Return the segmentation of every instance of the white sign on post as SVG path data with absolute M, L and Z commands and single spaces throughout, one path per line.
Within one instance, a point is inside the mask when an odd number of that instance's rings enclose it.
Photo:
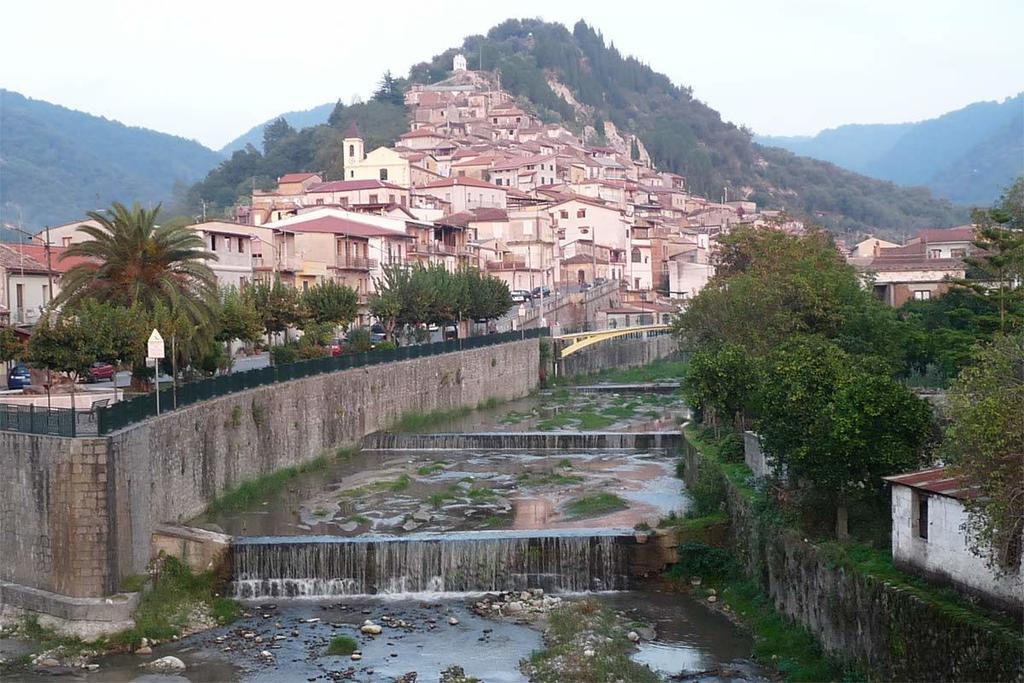
M 162 337 L 155 328 L 148 340 L 147 347 L 147 357 L 151 359 L 161 359 L 165 357 L 164 345 L 164 341 Z
M 153 361 L 154 369 L 154 380 L 156 403 L 156 414 L 160 415 L 159 388 L 159 360 L 163 358 L 165 354 L 164 347 L 164 341 L 158 330 L 154 328 L 147 342 L 147 357 Z

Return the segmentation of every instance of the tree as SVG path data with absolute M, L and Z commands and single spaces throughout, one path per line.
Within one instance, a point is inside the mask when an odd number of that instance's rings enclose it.
M 504 315 L 512 306 L 511 294 L 506 283 L 492 276 L 481 273 L 478 269 L 472 268 L 462 272 L 462 276 L 466 281 L 466 286 L 469 296 L 469 307 L 467 313 L 469 317 L 475 320 L 490 320 Z
M 0 328 L 0 362 L 7 363 L 20 358 L 25 350 L 25 345 L 12 329 L 8 327 Z
M 749 407 L 757 384 L 754 361 L 743 348 L 735 344 L 726 344 L 713 351 L 704 351 L 693 354 L 687 368 L 682 384 L 683 395 L 689 405 L 700 413 L 701 421 L 714 427 L 718 434 L 720 418 L 734 422 L 738 419 L 742 427 L 742 413 Z
M 954 383 L 948 395 L 948 413 L 950 424 L 946 431 L 942 452 L 952 464 L 953 472 L 964 480 L 965 486 L 976 489 L 980 495 L 967 499 L 968 520 L 965 528 L 973 551 L 987 560 L 991 566 L 1001 572 L 1015 571 L 1020 564 L 1024 531 L 1024 391 L 1024 333 L 999 336 L 979 353 L 977 364 L 965 369 Z
M 272 284 L 261 281 L 256 282 L 245 290 L 245 295 L 259 314 L 262 326 L 268 337 L 268 341 L 272 343 L 274 335 L 281 332 L 287 332 L 288 328 L 297 325 L 302 318 L 301 305 L 299 294 L 295 288 L 284 285 L 278 277 Z
M 370 312 L 383 327 L 388 338 L 394 340 L 396 331 L 410 296 L 411 270 L 398 264 L 389 264 L 382 267 L 382 276 L 374 279 L 375 291 L 369 298 L 368 307 Z
M 922 462 L 923 450 L 933 430 L 929 405 L 887 374 L 874 369 L 870 363 L 855 359 L 831 342 L 816 338 L 799 338 L 784 344 L 765 359 L 757 396 L 757 418 L 754 424 L 769 458 L 792 485 L 806 483 L 830 495 L 835 510 L 836 534 L 841 540 L 847 538 L 847 509 L 851 501 L 879 486 L 881 477 L 910 469 Z
M 350 287 L 329 280 L 309 288 L 302 293 L 302 305 L 309 317 L 317 323 L 321 324 L 346 325 L 355 319 L 358 313 L 358 298 L 356 292 Z
M 71 381 L 72 408 L 75 408 L 75 387 L 82 372 L 97 359 L 97 339 L 82 320 L 73 315 L 58 317 L 51 312 L 41 317 L 34 328 L 28 343 L 27 354 L 30 364 L 37 368 L 48 369 L 67 375 Z
M 1024 301 L 1024 175 L 1005 192 L 997 206 L 987 210 L 975 210 L 972 217 L 976 227 L 974 245 L 980 252 L 965 259 L 974 272 L 969 272 L 969 278 L 961 283 L 980 297 L 992 296 L 992 284 L 996 285 L 995 295 L 998 301 L 1000 316 L 1000 331 L 1007 332 L 1007 306 Z
M 263 145 L 264 153 L 270 153 L 280 142 L 294 134 L 296 131 L 283 117 L 279 117 L 264 127 L 263 136 Z
M 402 85 L 399 80 L 394 77 L 388 69 L 383 75 L 372 97 L 376 100 L 398 105 L 404 105 L 404 91 Z
M 630 158 L 634 161 L 638 161 L 641 157 L 639 144 L 638 142 L 638 138 L 634 136 L 631 141 L 630 154 Z
M 220 290 L 220 303 L 217 313 L 217 330 L 215 334 L 215 339 L 220 342 L 227 343 L 233 340 L 238 340 L 244 343 L 254 342 L 258 340 L 263 330 L 263 322 L 251 298 L 244 295 L 235 287 L 225 287 Z
M 88 213 L 89 218 L 98 222 L 100 226 L 83 226 L 78 229 L 89 236 L 88 240 L 71 245 L 60 258 L 78 257 L 84 259 L 69 269 L 62 279 L 62 291 L 55 301 L 57 305 L 73 306 L 90 297 L 126 308 L 138 305 L 150 311 L 159 303 L 180 310 L 194 326 L 209 326 L 212 322 L 216 297 L 216 280 L 207 262 L 217 257 L 204 249 L 202 238 L 187 226 L 176 224 L 156 225 L 160 207 L 150 210 L 136 204 L 130 209 L 116 202 L 109 210 Z

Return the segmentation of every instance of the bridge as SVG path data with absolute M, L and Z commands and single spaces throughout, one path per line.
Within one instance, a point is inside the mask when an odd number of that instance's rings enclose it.
M 672 330 L 670 325 L 661 324 L 597 330 L 560 335 L 552 337 L 555 341 L 559 359 L 567 357 L 595 344 L 613 339 L 625 337 L 636 338 L 645 338 L 667 334 Z

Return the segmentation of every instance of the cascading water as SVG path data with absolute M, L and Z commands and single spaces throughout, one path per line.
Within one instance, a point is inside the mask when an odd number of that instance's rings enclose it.
M 433 433 L 401 433 L 379 432 L 368 435 L 363 439 L 362 446 L 363 450 L 398 450 L 407 449 L 440 450 L 489 449 L 542 451 L 553 450 L 578 450 L 637 449 L 643 450 L 675 448 L 682 443 L 680 434 L 677 430 L 660 432 L 579 432 L 575 431 L 553 432 L 542 431 L 532 432 Z
M 423 534 L 399 538 L 363 537 L 251 538 L 237 540 L 233 548 L 233 589 L 236 598 L 246 599 L 438 592 L 492 592 L 540 587 L 549 592 L 573 592 L 626 589 L 628 582 L 628 547 L 634 536 L 618 531 L 555 534 L 483 532 L 456 534 Z

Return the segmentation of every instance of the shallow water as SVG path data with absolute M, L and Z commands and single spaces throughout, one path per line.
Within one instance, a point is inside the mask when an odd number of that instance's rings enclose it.
M 269 682 L 316 680 L 327 681 L 351 670 L 352 681 L 389 681 L 406 672 L 417 671 L 419 681 L 436 682 L 441 671 L 454 663 L 487 683 L 501 683 L 526 680 L 519 670 L 519 662 L 541 646 L 541 631 L 528 625 L 479 617 L 469 609 L 475 598 L 449 595 L 408 596 L 391 599 L 357 598 L 327 602 L 295 600 L 282 602 L 270 609 L 267 603 L 247 603 L 247 616 L 229 628 L 217 629 L 156 648 L 152 657 L 122 656 L 100 659 L 101 670 L 82 677 L 88 681 L 170 681 L 174 678 L 141 675 L 138 664 L 165 655 L 179 656 L 189 668 L 179 680 Z M 675 674 L 705 672 L 721 667 L 735 674 L 722 679 L 710 674 L 696 680 L 764 680 L 760 671 L 748 661 L 752 641 L 721 615 L 685 595 L 648 589 L 590 596 L 627 614 L 630 619 L 656 627 L 656 639 L 641 643 L 634 658 L 667 676 Z M 327 644 L 333 635 L 349 635 L 357 639 L 364 658 L 359 661 L 325 655 Z M 385 627 L 383 635 L 374 637 L 358 634 L 358 627 L 366 618 L 380 624 L 385 616 L 406 621 L 409 629 Z M 240 637 L 247 630 L 265 639 L 262 643 Z M 270 664 L 257 656 L 263 649 L 275 654 Z M 458 619 L 458 625 L 448 625 L 451 615 Z M 285 637 L 273 642 L 274 635 Z
M 319 471 L 302 474 L 284 489 L 244 510 L 203 516 L 192 524 L 214 528 L 236 536 L 361 535 L 508 529 L 516 530 L 602 528 L 630 529 L 640 523 L 655 524 L 660 518 L 685 512 L 690 503 L 675 475 L 675 459 L 664 452 L 606 451 L 589 453 L 505 452 L 496 450 L 460 451 L 364 451 Z M 597 493 L 616 495 L 621 503 L 581 513 L 573 507 L 574 502 Z

